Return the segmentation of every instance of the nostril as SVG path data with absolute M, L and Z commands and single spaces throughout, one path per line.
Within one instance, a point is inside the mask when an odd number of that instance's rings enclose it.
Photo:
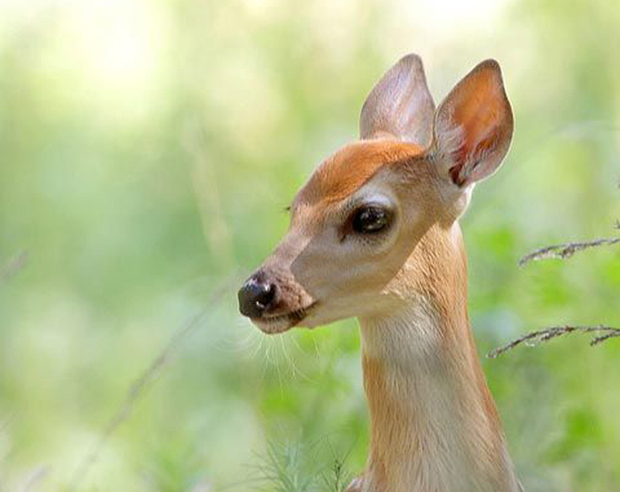
M 253 318 L 259 318 L 268 309 L 275 299 L 277 291 L 277 285 L 264 281 L 256 276 L 250 278 L 243 286 L 238 293 L 239 307 L 241 314 Z
M 275 284 L 262 284 L 263 290 L 257 296 L 255 300 L 256 305 L 259 309 L 266 310 L 272 302 L 275 296 L 276 288 Z

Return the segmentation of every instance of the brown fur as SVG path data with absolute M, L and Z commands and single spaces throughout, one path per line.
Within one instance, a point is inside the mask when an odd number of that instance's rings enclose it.
M 383 166 L 397 164 L 420 155 L 424 150 L 416 144 L 398 141 L 393 139 L 379 140 L 361 141 L 349 144 L 338 151 L 321 164 L 304 187 L 299 192 L 294 202 L 293 210 L 299 206 L 319 206 L 319 208 L 341 201 L 355 192 L 379 171 Z
M 500 420 L 479 362 L 467 312 L 467 264 L 458 219 L 467 208 L 473 184 L 496 171 L 508 148 L 512 132 L 512 115 L 497 62 L 484 61 L 462 80 L 438 108 L 431 133 L 430 120 L 434 104 L 428 91 L 419 58 L 411 55 L 401 60 L 374 88 L 362 112 L 362 135 L 368 139 L 346 145 L 321 164 L 293 201 L 290 231 L 260 270 L 279 286 L 277 302 L 256 323 L 266 333 L 282 332 L 296 325 L 312 327 L 355 315 L 360 321 L 363 343 L 362 366 L 371 419 L 370 453 L 366 473 L 350 485 L 349 492 L 517 492 L 518 486 L 506 448 Z M 394 223 L 379 233 L 362 235 L 346 228 L 360 203 L 370 199 L 389 209 Z M 424 148 L 417 144 L 432 133 L 434 140 Z
M 397 291 L 422 292 L 430 299 L 438 316 L 437 325 L 441 335 L 440 351 L 435 354 L 440 364 L 445 365 L 455 382 L 458 399 L 454 418 L 462 418 L 469 449 L 475 458 L 471 468 L 480 467 L 482 474 L 501 476 L 502 459 L 505 448 L 499 417 L 476 353 L 475 343 L 469 325 L 466 304 L 466 259 L 461 237 L 451 238 L 447 231 L 433 226 L 426 234 L 410 258 L 405 273 L 396 278 L 390 288 Z M 390 475 L 390 465 L 410 456 L 425 452 L 426 440 L 419 441 L 426 417 L 411 412 L 411 401 L 394 396 L 394 386 L 406 388 L 408 375 L 402 372 L 402 380 L 386 374 L 386 367 L 392 363 L 389 359 L 376 358 L 363 353 L 364 382 L 371 416 L 371 455 L 369 467 L 377 491 L 386 492 L 392 491 L 397 478 Z M 384 343 L 402 344 L 406 334 L 400 334 L 398 338 Z M 498 483 L 498 490 L 504 490 L 505 484 Z M 410 393 L 409 398 L 415 399 L 418 395 Z M 389 340 L 390 334 L 386 333 L 385 338 Z

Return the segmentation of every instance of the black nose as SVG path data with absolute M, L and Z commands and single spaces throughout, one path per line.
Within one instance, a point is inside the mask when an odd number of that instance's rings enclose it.
M 263 275 L 259 273 L 249 278 L 238 292 L 239 310 L 244 315 L 251 318 L 259 318 L 267 311 L 272 304 L 276 296 L 277 286 L 273 283 L 266 281 Z

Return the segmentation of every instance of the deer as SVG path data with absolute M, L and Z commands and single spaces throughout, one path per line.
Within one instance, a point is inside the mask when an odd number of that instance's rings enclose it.
M 513 117 L 499 64 L 491 59 L 482 62 L 458 82 L 437 108 L 429 91 L 421 58 L 409 53 L 388 70 L 370 92 L 363 105 L 360 118 L 360 139 L 345 145 L 321 163 L 291 202 L 289 230 L 273 252 L 238 291 L 239 311 L 266 334 L 284 333 L 294 327 L 313 328 L 347 318 L 357 318 L 360 327 L 363 381 L 370 416 L 369 451 L 365 471 L 348 486 L 348 492 L 522 492 L 507 446 L 500 418 L 481 366 L 469 321 L 467 302 L 467 259 L 459 219 L 467 209 L 476 183 L 494 174 L 507 154 L 513 134 Z

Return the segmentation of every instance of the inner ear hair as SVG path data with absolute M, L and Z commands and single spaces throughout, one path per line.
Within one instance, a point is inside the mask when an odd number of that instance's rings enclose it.
M 486 60 L 478 65 L 456 85 L 437 110 L 434 121 L 432 150 L 444 172 L 458 187 L 463 187 L 486 178 L 497 170 L 509 147 L 513 130 L 513 119 L 511 107 L 506 95 L 500 68 L 495 60 Z

